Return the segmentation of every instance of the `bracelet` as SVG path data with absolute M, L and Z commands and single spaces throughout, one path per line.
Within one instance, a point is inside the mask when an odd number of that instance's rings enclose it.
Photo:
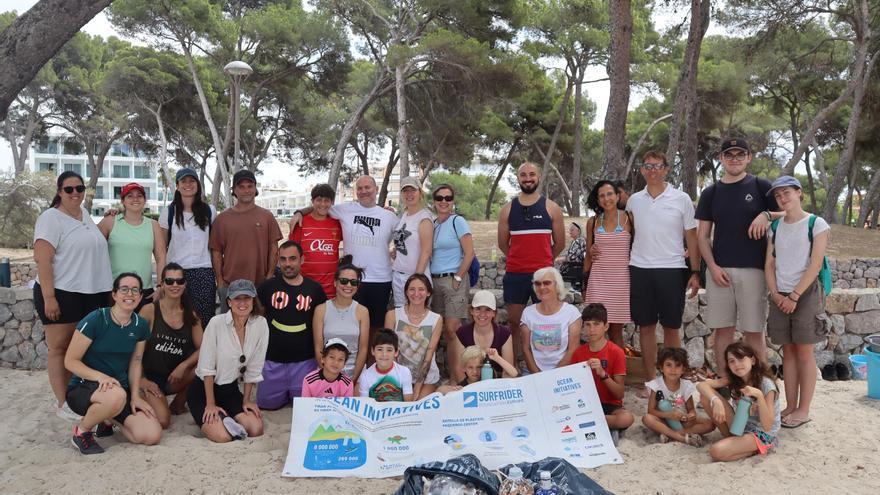
M 787 295 L 786 298 L 787 298 L 793 302 L 797 303 L 799 301 L 797 300 L 792 298 L 791 295 L 791 294 Z
M 801 295 L 801 293 L 796 292 L 798 291 L 793 290 L 789 293 L 792 294 L 794 294 L 800 297 Z
M 605 376 L 600 378 L 601 381 L 603 381 L 611 377 L 610 376 L 609 374 L 608 376 L 607 372 Z
M 769 210 L 766 210 L 762 212 L 766 217 L 768 221 L 772 221 L 772 216 Z
M 710 407 L 714 407 L 714 404 L 717 399 L 718 401 L 718 397 L 717 395 L 713 395 L 710 400 Z

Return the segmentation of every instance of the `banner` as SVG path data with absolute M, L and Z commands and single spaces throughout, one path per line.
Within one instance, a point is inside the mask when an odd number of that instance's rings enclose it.
M 418 402 L 380 402 L 364 397 L 324 399 L 298 398 L 294 399 L 290 441 L 283 475 L 293 477 L 361 477 L 365 478 L 399 476 L 410 466 L 432 461 L 442 461 L 467 453 L 475 454 L 487 468 L 494 469 L 515 462 L 533 462 L 549 456 L 563 458 L 579 468 L 592 468 L 603 464 L 624 462 L 612 442 L 590 371 L 584 362 L 519 378 L 482 381 L 446 395 L 433 394 Z

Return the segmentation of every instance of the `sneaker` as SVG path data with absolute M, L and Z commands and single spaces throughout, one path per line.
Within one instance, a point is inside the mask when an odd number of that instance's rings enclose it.
M 95 436 L 99 438 L 109 437 L 114 434 L 113 424 L 109 422 L 101 422 L 96 426 Z
M 84 455 L 99 454 L 104 453 L 104 449 L 95 441 L 93 432 L 87 431 L 76 435 L 76 434 L 72 436 L 71 443 Z
M 826 381 L 837 381 L 837 371 L 833 365 L 829 364 L 822 368 L 821 373 L 822 379 Z
M 233 440 L 242 440 L 247 438 L 247 432 L 243 426 L 235 421 L 234 419 L 228 416 L 224 416 L 222 420 L 224 426 L 230 435 L 232 436 Z
M 56 408 L 56 415 L 60 418 L 68 421 L 79 422 L 83 417 L 79 415 L 71 410 L 66 400 L 61 407 Z
M 841 362 L 835 364 L 836 377 L 838 381 L 847 381 L 851 379 L 851 373 L 848 366 Z

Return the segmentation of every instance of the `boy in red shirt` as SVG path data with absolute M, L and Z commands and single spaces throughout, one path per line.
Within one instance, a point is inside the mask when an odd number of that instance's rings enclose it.
M 348 346 L 342 339 L 332 338 L 326 342 L 322 352 L 321 367 L 305 376 L 302 385 L 302 397 L 328 398 L 337 397 L 353 397 L 354 382 L 342 371 L 350 353 Z
M 342 239 L 342 229 L 339 220 L 329 217 L 329 211 L 334 202 L 335 192 L 332 187 L 327 184 L 318 184 L 311 191 L 313 211 L 302 219 L 301 225 L 291 225 L 289 240 L 294 240 L 302 246 L 303 254 L 302 274 L 318 282 L 324 290 L 328 299 L 335 298 L 334 275 L 339 263 L 339 246 Z
M 591 369 L 604 414 L 615 445 L 617 445 L 620 432 L 633 424 L 634 416 L 622 406 L 625 389 L 624 383 L 626 374 L 626 358 L 622 349 L 605 337 L 608 329 L 607 311 L 603 304 L 587 304 L 582 313 L 583 328 L 587 337 L 587 342 L 576 349 L 572 356 L 572 363 L 586 362 Z

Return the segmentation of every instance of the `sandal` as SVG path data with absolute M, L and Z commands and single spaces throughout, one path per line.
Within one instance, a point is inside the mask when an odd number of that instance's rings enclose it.
M 685 443 L 692 446 L 697 447 L 702 447 L 704 442 L 702 436 L 698 434 L 689 434 L 685 433 Z
M 665 444 L 669 443 L 670 439 L 669 437 L 664 434 L 660 434 L 659 437 L 659 443 L 664 444 Z

